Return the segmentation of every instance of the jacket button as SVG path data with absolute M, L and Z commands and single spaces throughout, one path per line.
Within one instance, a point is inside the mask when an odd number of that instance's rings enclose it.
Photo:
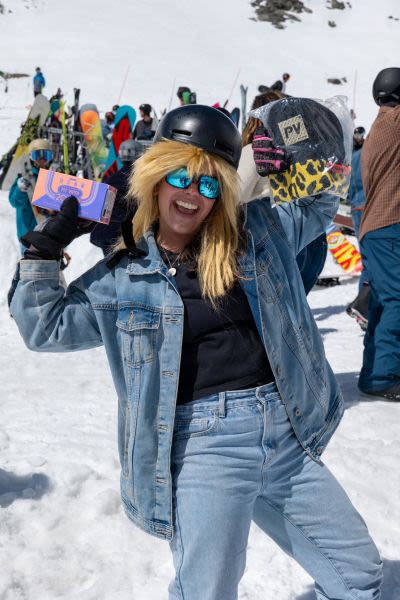
M 296 417 L 300 417 L 301 416 L 301 412 L 299 408 L 296 408 L 295 411 L 295 415 Z
M 277 369 L 277 373 L 280 377 L 282 371 L 280 367 L 278 367 Z
M 322 447 L 318 447 L 316 450 L 316 453 L 319 455 L 321 455 L 323 450 Z

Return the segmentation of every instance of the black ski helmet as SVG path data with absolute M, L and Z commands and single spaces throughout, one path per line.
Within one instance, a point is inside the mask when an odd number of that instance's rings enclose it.
M 161 121 L 156 131 L 154 138 L 155 143 L 162 140 L 163 138 L 193 145 L 203 149 L 224 159 L 236 169 L 238 168 L 241 152 L 242 143 L 240 134 L 237 128 L 230 118 L 217 109 L 204 105 L 192 104 L 179 107 L 167 113 Z
M 354 129 L 353 135 L 355 136 L 364 137 L 366 132 L 364 127 L 363 126 L 359 126 Z
M 393 67 L 391 68 L 385 68 L 378 73 L 373 84 L 373 96 L 376 104 L 380 105 L 391 101 L 400 103 L 400 67 Z

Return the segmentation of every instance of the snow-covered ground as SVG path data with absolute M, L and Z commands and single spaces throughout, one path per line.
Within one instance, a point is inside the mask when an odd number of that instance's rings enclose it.
M 102 349 L 62 355 L 36 354 L 27 351 L 7 310 L 6 294 L 18 256 L 13 212 L 3 191 L 0 195 L 0 520 L 0 600 L 163 600 L 173 571 L 168 545 L 141 532 L 127 521 L 120 504 L 116 427 L 117 402 Z M 378 69 L 394 64 L 399 55 L 400 23 L 386 17 L 400 15 L 399 0 L 352 0 L 352 10 L 328 12 L 323 1 L 311 0 L 307 3 L 314 11 L 283 31 L 249 20 L 253 11 L 248 0 L 189 0 L 180 4 L 165 0 L 121 1 L 2 0 L 7 12 L 0 16 L 0 70 L 31 72 L 38 63 L 48 79 L 48 94 L 61 86 L 71 102 L 73 87 L 82 87 L 82 101 L 95 101 L 102 111 L 118 101 L 125 74 L 129 72 L 120 100 L 137 106 L 142 101 L 151 102 L 158 110 L 168 105 L 173 85 L 189 85 L 198 92 L 199 100 L 208 103 L 227 98 L 238 68 L 242 69 L 238 81 L 248 85 L 251 99 L 259 83 L 271 83 L 285 70 L 293 74 L 287 91 L 294 94 L 324 97 L 343 90 L 357 111 L 357 124 L 370 125 L 376 113 L 369 88 Z M 308 297 L 325 342 L 327 354 L 342 386 L 347 406 L 346 414 L 324 457 L 364 517 L 382 555 L 386 571 L 382 600 L 400 600 L 400 406 L 360 396 L 356 385 L 362 357 L 362 331 L 344 312 L 345 305 L 356 296 L 357 280 L 349 279 L 335 288 L 316 288 Z M 247 567 L 240 589 L 240 600 L 312 600 L 311 579 L 254 526 L 250 534 Z M 13 144 L 32 98 L 31 80 L 12 80 L 7 96 L 0 85 L 0 154 Z M 70 280 L 89 267 L 101 256 L 83 237 L 71 245 L 72 262 L 66 274 Z M 348 83 L 340 88 L 327 85 L 326 77 L 347 77 Z M 240 103 L 238 89 L 234 90 L 231 106 Z M 338 26 L 330 29 L 327 20 L 334 19 Z M 353 80 L 357 71 L 356 98 Z

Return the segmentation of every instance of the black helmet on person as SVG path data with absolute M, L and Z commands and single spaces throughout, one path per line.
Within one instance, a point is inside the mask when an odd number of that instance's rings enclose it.
M 363 126 L 359 126 L 355 128 L 353 134 L 354 138 L 359 139 L 365 138 L 364 137 L 366 132 L 364 127 Z
M 154 138 L 155 143 L 164 139 L 176 141 L 193 145 L 203 149 L 210 153 L 220 156 L 236 169 L 238 168 L 242 146 L 240 133 L 232 120 L 220 111 L 209 106 L 194 104 L 179 107 L 167 113 L 161 121 L 156 131 Z
M 366 131 L 364 127 L 363 126 L 359 126 L 354 129 L 354 135 L 365 136 Z
M 105 113 L 105 118 L 107 123 L 113 123 L 115 119 L 115 114 L 111 111 L 109 111 Z
M 120 159 L 123 163 L 128 163 L 133 162 L 143 154 L 145 148 L 141 143 L 131 139 L 122 142 L 119 148 L 118 155 Z
M 152 108 L 150 104 L 144 103 L 139 106 L 139 110 L 143 112 L 145 115 L 150 116 Z
M 400 103 L 400 67 L 393 67 L 391 68 L 385 68 L 378 73 L 373 84 L 373 96 L 375 101 L 379 106 L 390 102 Z

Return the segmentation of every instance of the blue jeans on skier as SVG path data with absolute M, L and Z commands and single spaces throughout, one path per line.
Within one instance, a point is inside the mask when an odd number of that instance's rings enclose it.
M 247 541 L 252 520 L 289 555 L 302 565 L 314 580 L 318 600 L 378 600 L 381 577 L 381 560 L 364 522 L 337 481 L 325 465 L 312 459 L 298 442 L 275 384 L 271 383 L 257 388 L 215 394 L 177 407 L 172 452 L 173 501 L 176 535 L 170 543 L 173 554 L 176 576 L 169 589 L 169 600 L 237 600 L 239 582 L 245 569 Z
M 361 239 L 361 246 L 363 261 L 368 271 L 370 288 L 368 327 L 364 342 L 363 364 L 359 380 L 359 386 L 362 391 L 380 391 L 400 384 L 400 224 L 396 224 L 369 232 Z

